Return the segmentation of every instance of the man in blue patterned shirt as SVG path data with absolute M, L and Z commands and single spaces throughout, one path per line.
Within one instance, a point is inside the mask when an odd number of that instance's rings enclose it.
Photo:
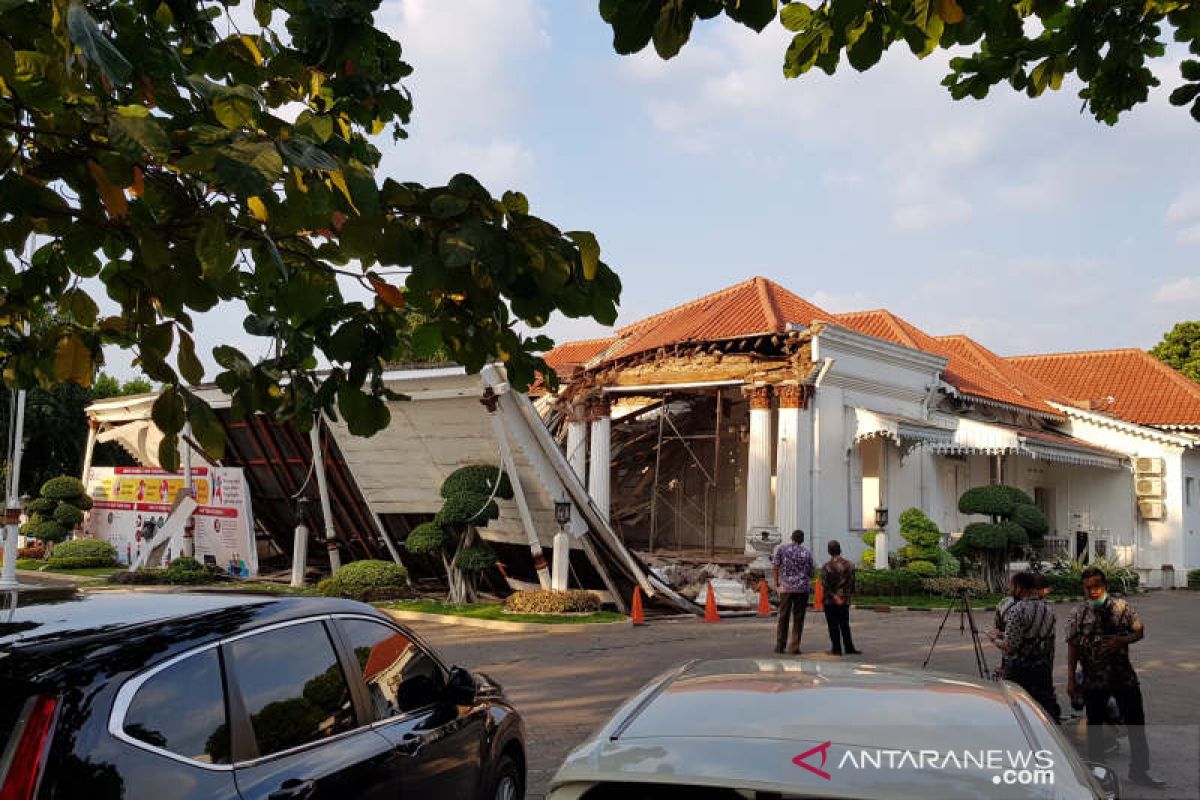
M 780 596 L 775 653 L 783 653 L 787 644 L 787 653 L 800 654 L 800 644 L 811 586 L 810 581 L 814 574 L 814 562 L 810 551 L 803 546 L 804 534 L 803 530 L 794 530 L 791 535 L 791 542 L 780 546 L 772 556 L 775 580 Z M 792 629 L 789 639 L 789 622 Z

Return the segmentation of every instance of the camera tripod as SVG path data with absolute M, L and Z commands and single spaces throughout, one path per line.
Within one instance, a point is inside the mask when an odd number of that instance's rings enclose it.
M 974 620 L 968 591 L 960 590 L 947 610 L 939 626 L 922 667 L 927 669 L 934 650 L 952 613 L 957 610 L 959 614 L 959 626 L 960 634 L 964 634 L 968 625 L 972 639 L 976 664 L 981 679 L 990 679 L 985 653 L 981 642 L 980 635 Z

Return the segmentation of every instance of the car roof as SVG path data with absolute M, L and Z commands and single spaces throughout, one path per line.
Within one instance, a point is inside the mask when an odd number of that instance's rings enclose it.
M 153 644 L 145 653 L 164 655 L 214 639 L 225 637 L 270 624 L 306 616 L 331 613 L 364 613 L 381 617 L 373 608 L 353 601 L 321 597 L 290 597 L 223 591 L 145 591 L 113 590 L 94 592 L 23 593 L 14 613 L 0 617 L 0 673 L 27 675 L 69 665 L 78 657 L 110 657 L 137 644 Z
M 664 782 L 675 785 L 716 786 L 819 797 L 1002 797 L 1040 796 L 1042 787 L 996 787 L 991 771 L 849 769 L 843 761 L 847 754 L 878 751 L 1031 752 L 1046 749 L 1056 754 L 1055 774 L 1062 797 L 1089 796 L 1078 759 L 1070 755 L 1025 694 L 1007 684 L 889 666 L 827 661 L 749 658 L 689 662 L 651 682 L 635 695 L 594 735 L 566 758 L 551 787 L 572 783 Z M 825 767 L 832 779 L 822 778 L 804 765 Z
M 770 738 L 783 739 L 810 738 L 815 724 L 820 727 L 822 738 L 851 745 L 909 746 L 913 724 L 931 729 L 922 733 L 922 740 L 952 745 L 963 727 L 977 728 L 1000 746 L 1028 746 L 1003 684 L 932 672 L 869 664 L 771 659 L 728 659 L 691 662 L 666 677 L 652 695 L 617 722 L 610 735 L 622 740 L 662 737 Z

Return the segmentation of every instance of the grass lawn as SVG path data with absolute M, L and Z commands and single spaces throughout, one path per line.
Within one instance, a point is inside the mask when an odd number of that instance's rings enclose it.
M 48 562 L 36 559 L 18 559 L 17 568 L 22 570 L 37 571 L 88 577 L 105 577 L 123 569 L 119 567 L 101 567 L 73 569 L 56 568 L 48 565 Z
M 582 615 L 520 614 L 505 613 L 502 605 L 484 603 L 466 604 L 460 607 L 447 603 L 430 600 L 389 601 L 378 604 L 381 608 L 465 617 L 476 619 L 552 624 L 608 623 L 624 620 L 624 616 L 615 612 L 603 611 Z

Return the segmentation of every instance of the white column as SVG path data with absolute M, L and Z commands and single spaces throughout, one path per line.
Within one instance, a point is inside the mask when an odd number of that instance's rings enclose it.
M 772 516 L 771 501 L 771 459 L 772 449 L 771 432 L 771 388 L 767 386 L 756 386 L 750 392 L 750 416 L 749 449 L 746 488 L 746 512 L 747 535 L 752 534 L 755 529 L 771 525 Z
M 568 408 L 568 418 L 566 453 L 567 461 L 582 486 L 586 489 L 587 483 L 588 441 L 587 403 L 583 400 L 574 400 Z M 582 535 L 586 529 L 586 525 L 578 508 L 572 505 L 570 522 L 567 530 L 576 535 Z
M 321 506 L 325 529 L 326 546 L 328 551 L 332 575 L 340 569 L 340 554 L 337 546 L 336 531 L 331 509 L 331 505 L 325 469 L 325 457 L 321 441 L 320 431 L 322 424 L 322 418 L 318 414 L 310 431 L 310 441 Z
M 589 465 L 588 490 L 594 505 L 602 518 L 607 522 L 609 518 L 610 506 L 610 454 L 611 408 L 609 401 L 602 397 L 592 402 L 590 409 L 591 414 L 590 445 L 591 455 Z
M 790 532 L 800 527 L 801 465 L 802 449 L 808 437 L 803 435 L 802 416 L 803 412 L 804 388 L 798 385 L 784 385 L 777 388 L 779 400 L 776 453 L 776 490 L 775 521 L 783 541 L 789 541 Z
M 86 442 L 81 477 L 81 481 L 86 485 L 88 478 L 88 474 L 92 464 L 95 446 L 100 428 L 101 423 L 96 420 L 88 419 L 88 434 Z

